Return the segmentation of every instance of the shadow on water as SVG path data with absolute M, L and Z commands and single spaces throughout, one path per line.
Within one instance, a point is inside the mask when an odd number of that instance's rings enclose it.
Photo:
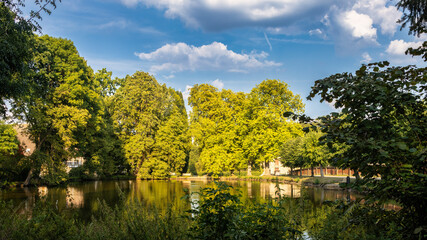
M 99 209 L 100 201 L 105 201 L 108 205 L 113 206 L 120 201 L 119 191 L 122 191 L 126 202 L 137 200 L 141 201 L 145 207 L 155 207 L 159 209 L 166 209 L 170 204 L 179 209 L 189 209 L 190 204 L 180 199 L 186 194 L 184 188 L 188 189 L 188 193 L 197 193 L 201 188 L 211 183 L 207 181 L 178 181 L 156 180 L 125 180 L 119 181 L 115 181 L 96 181 L 80 183 L 72 183 L 67 186 L 49 188 L 44 186 L 29 188 L 17 188 L 13 190 L 5 191 L 0 191 L 0 200 L 13 201 L 15 206 L 19 206 L 19 212 L 31 212 L 36 202 L 40 200 L 48 201 L 54 205 L 59 211 L 70 210 L 76 213 L 81 220 L 89 220 L 93 213 Z M 242 201 L 247 201 L 258 202 L 268 198 L 275 198 L 279 192 L 283 196 L 290 198 L 307 200 L 311 202 L 314 207 L 319 206 L 325 201 L 333 201 L 338 199 L 345 200 L 354 200 L 363 197 L 347 191 L 335 190 L 325 190 L 321 188 L 309 187 L 303 187 L 298 185 L 286 184 L 278 184 L 271 182 L 261 182 L 229 181 L 228 184 L 241 193 Z M 191 200 L 198 200 L 198 194 L 191 194 Z M 280 192 L 276 187 L 280 187 Z M 191 205 L 192 208 L 197 206 Z

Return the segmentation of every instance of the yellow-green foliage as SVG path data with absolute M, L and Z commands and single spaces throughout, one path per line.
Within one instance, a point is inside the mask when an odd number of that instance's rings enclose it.
M 164 178 L 169 176 L 169 172 L 174 172 L 181 173 L 185 164 L 189 149 L 189 143 L 187 115 L 181 93 L 158 83 L 155 78 L 147 73 L 137 71 L 134 75 L 126 77 L 122 82 L 122 86 L 113 97 L 113 116 L 116 126 L 120 133 L 121 139 L 124 143 L 124 148 L 127 161 L 135 174 L 142 178 Z
M 219 90 L 208 84 L 194 85 L 190 92 L 189 103 L 192 107 L 190 131 L 193 139 L 194 152 L 199 154 L 193 154 L 192 158 L 197 158 L 204 172 L 217 176 L 225 172 L 234 172 L 252 165 L 257 168 L 265 161 L 270 161 L 278 157 L 282 143 L 288 139 L 302 134 L 300 125 L 283 117 L 284 111 L 291 111 L 302 112 L 304 107 L 299 96 L 292 93 L 288 88 L 287 84 L 279 80 L 265 80 L 254 88 L 250 94 L 239 92 L 235 93 L 230 90 Z

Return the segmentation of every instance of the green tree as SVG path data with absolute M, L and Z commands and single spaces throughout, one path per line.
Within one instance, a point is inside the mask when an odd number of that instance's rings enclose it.
M 269 162 L 278 157 L 283 143 L 289 139 L 298 136 L 301 132 L 301 128 L 300 124 L 289 120 L 283 117 L 283 113 L 290 111 L 299 112 L 303 112 L 304 106 L 299 95 L 295 95 L 289 89 L 287 84 L 279 80 L 265 80 L 254 88 L 248 96 L 250 101 L 247 113 L 248 120 L 246 136 L 243 143 L 244 154 L 247 161 L 249 175 L 252 166 L 259 166 L 264 164 L 267 171 Z
M 224 90 L 220 91 L 211 85 L 205 84 L 195 85 L 191 90 L 189 102 L 193 109 L 191 116 L 191 132 L 194 140 L 193 144 L 195 148 L 193 152 L 199 152 L 199 168 L 201 168 L 206 172 L 216 175 L 229 171 L 233 172 L 245 167 L 247 165 L 243 155 L 242 146 L 245 132 L 246 120 L 245 112 L 247 105 L 247 95 L 241 92 L 235 93 L 230 90 Z
M 115 123 L 120 131 L 121 140 L 123 139 L 126 158 L 132 169 L 133 173 L 141 175 L 143 167 L 146 174 L 150 174 L 151 169 L 147 166 L 150 155 L 155 145 L 155 136 L 162 118 L 162 109 L 164 108 L 162 98 L 164 94 L 164 90 L 160 84 L 153 77 L 146 73 L 142 72 L 137 72 L 131 76 L 126 76 L 121 87 L 114 96 L 113 104 L 114 108 L 113 116 Z
M 119 86 L 120 86 L 121 80 L 117 78 L 113 79 L 111 77 L 113 72 L 109 72 L 104 68 L 95 73 L 94 77 L 95 79 L 95 84 L 98 86 L 96 90 L 100 96 L 100 102 L 103 113 L 102 117 L 103 121 L 100 129 L 98 129 L 88 145 L 88 148 L 85 156 L 93 161 L 88 161 L 85 166 L 89 171 L 91 173 L 96 172 L 97 174 L 109 176 L 117 173 L 125 168 L 125 158 L 123 148 L 123 143 L 119 137 L 117 129 L 115 129 L 112 114 L 112 102 L 113 96 Z
M 31 27 L 25 22 L 20 21 L 16 22 L 16 14 L 11 11 L 5 4 L 3 1 L 0 4 L 0 113 L 4 115 L 6 111 L 5 101 L 21 94 L 22 89 L 25 87 L 25 78 L 20 77 L 25 71 L 25 63 L 32 58 L 31 57 L 30 51 L 32 35 Z
M 291 168 L 291 176 L 293 173 L 293 169 L 297 167 L 301 169 L 304 165 L 304 160 L 302 157 L 302 153 L 301 155 L 302 149 L 303 137 L 295 137 L 297 138 L 292 138 L 288 140 L 284 143 L 280 153 L 280 159 L 283 165 Z M 302 171 L 300 171 L 300 174 L 302 174 Z
M 31 155 L 32 169 L 26 182 L 27 185 L 33 170 L 40 171 L 42 166 L 48 174 L 60 173 L 64 171 L 62 162 L 72 157 L 84 156 L 89 163 L 96 160 L 96 156 L 90 156 L 91 147 L 96 135 L 103 125 L 103 111 L 97 83 L 94 78 L 92 69 L 87 66 L 86 62 L 78 53 L 72 42 L 65 39 L 44 36 L 36 37 L 30 71 L 27 75 L 29 90 L 15 101 L 12 106 L 16 116 L 28 123 L 28 131 L 36 146 L 35 154 Z
M 328 148 L 324 145 L 319 143 L 319 139 L 323 134 L 320 132 L 315 131 L 311 131 L 306 133 L 303 139 L 301 149 L 301 156 L 304 162 L 304 165 L 311 168 L 311 173 L 313 177 L 314 175 L 313 168 L 319 166 L 320 168 L 321 177 L 324 177 L 323 166 L 328 166 Z
M 0 153 L 4 156 L 9 155 L 13 155 L 17 153 L 19 148 L 19 142 L 17 139 L 17 132 L 14 130 L 12 125 L 6 124 L 2 121 L 0 121 Z
M 299 124 L 288 120 L 282 116 L 283 112 L 292 109 L 298 111 L 302 110 L 303 105 L 299 96 L 293 94 L 285 83 L 277 80 L 266 80 L 252 90 L 251 94 L 235 93 L 229 90 L 218 91 L 215 87 L 207 84 L 195 85 L 191 90 L 189 102 L 193 109 L 191 116 L 191 131 L 195 145 L 200 153 L 199 159 L 204 171 L 217 175 L 228 171 L 233 172 L 246 167 L 259 166 L 267 163 L 279 155 L 281 144 L 288 139 L 301 133 L 301 128 Z
M 170 99 L 167 104 L 168 108 L 165 113 L 164 119 L 156 134 L 156 143 L 152 155 L 158 161 L 166 162 L 168 166 L 167 170 L 177 173 L 181 173 L 188 161 L 188 157 L 190 145 L 190 139 L 188 133 L 188 122 L 187 115 L 182 95 L 182 93 L 169 88 L 168 93 L 166 97 Z
M 187 114 L 185 108 L 182 94 L 176 91 L 158 83 L 155 78 L 144 72 L 137 72 L 131 76 L 126 76 L 117 92 L 113 97 L 114 121 L 120 132 L 120 137 L 124 144 L 125 156 L 134 174 L 140 177 L 146 178 L 150 177 L 161 178 L 167 177 L 170 171 L 181 172 L 186 164 L 188 160 L 189 143 Z
M 222 171 L 227 171 L 228 169 L 225 163 L 228 155 L 222 143 L 224 139 L 223 136 L 224 129 L 227 125 L 225 118 L 224 105 L 220 93 L 218 89 L 208 84 L 195 84 L 191 90 L 189 99 L 189 103 L 192 108 L 192 111 L 190 117 L 191 134 L 193 138 L 193 145 L 198 148 L 200 165 L 205 172 L 212 173 L 215 175 L 219 175 Z
M 322 101 L 334 102 L 336 108 L 342 108 L 341 113 L 333 113 L 322 118 L 322 131 L 327 134 L 322 138 L 330 147 L 336 142 L 347 146 L 346 150 L 340 155 L 342 166 L 349 167 L 360 171 L 364 178 L 361 183 L 369 189 L 369 196 L 376 200 L 385 201 L 393 200 L 404 206 L 400 213 L 412 218 L 411 223 L 404 223 L 412 232 L 427 221 L 424 211 L 426 207 L 427 186 L 423 183 L 427 177 L 426 172 L 427 121 L 426 100 L 426 68 L 417 68 L 413 66 L 401 67 L 388 67 L 388 62 L 381 62 L 362 66 L 355 74 L 349 73 L 338 74 L 316 81 L 309 98 L 319 95 Z
M 37 20 L 41 20 L 41 14 L 46 13 L 50 14 L 52 10 L 48 7 L 56 8 L 56 0 L 39 1 L 35 1 L 35 5 L 39 8 L 31 11 L 28 18 L 25 18 L 21 9 L 25 4 L 24 0 L 4 0 L 0 2 L 0 114 L 5 114 L 6 110 L 5 100 L 9 100 L 25 93 L 27 89 L 27 79 L 25 75 L 28 68 L 28 62 L 32 57 L 31 49 L 34 45 L 33 36 L 33 31 L 38 30 L 42 30 Z
M 24 168 L 22 165 L 22 152 L 20 151 L 20 147 L 19 142 L 17 138 L 17 133 L 13 127 L 13 125 L 7 124 L 0 120 L 0 188 L 8 185 L 9 182 L 16 180 L 18 176 Z

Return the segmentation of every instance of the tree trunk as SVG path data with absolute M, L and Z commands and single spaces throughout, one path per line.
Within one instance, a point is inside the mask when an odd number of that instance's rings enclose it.
M 352 170 L 354 171 L 354 175 L 356 179 L 356 181 L 359 181 L 360 180 L 360 176 L 358 170 Z
M 38 144 L 36 145 L 36 149 L 34 150 L 32 154 L 33 154 L 41 149 L 42 144 L 43 144 L 46 139 L 47 136 L 50 131 L 50 129 L 47 134 L 42 138 L 40 138 L 40 140 Z M 34 171 L 34 167 L 32 166 L 29 172 L 25 181 L 24 182 L 23 186 L 28 186 L 32 177 L 33 171 Z
M 291 167 L 290 170 L 290 174 L 292 177 L 293 173 L 293 167 Z
M 302 166 L 300 169 L 300 176 L 302 176 Z
M 320 164 L 320 171 L 321 177 L 324 177 L 323 168 L 322 164 L 321 166 Z
M 29 172 L 25 181 L 24 182 L 23 186 L 28 186 L 30 182 L 32 175 L 32 174 L 34 170 L 34 168 L 32 167 Z
M 315 167 L 311 166 L 311 177 L 314 177 L 314 168 Z
M 264 174 L 263 175 L 267 176 L 271 175 L 270 171 L 269 162 L 264 161 Z

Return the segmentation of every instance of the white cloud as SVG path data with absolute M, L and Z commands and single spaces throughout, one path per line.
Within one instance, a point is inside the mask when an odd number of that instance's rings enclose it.
M 341 14 L 339 17 L 340 22 L 342 26 L 350 32 L 353 37 L 358 38 L 364 38 L 364 39 L 376 41 L 376 30 L 377 29 L 372 26 L 373 22 L 371 18 L 367 15 L 365 14 L 360 14 L 353 10 L 349 11 L 347 11 Z
M 395 40 L 391 41 L 387 49 L 386 50 L 387 53 L 393 55 L 405 55 L 405 52 L 408 48 L 413 47 L 411 48 L 416 48 L 422 45 L 422 43 L 421 41 L 417 42 L 406 42 L 403 40 Z
M 322 22 L 326 27 L 330 19 L 323 16 L 330 16 L 332 9 L 338 9 L 340 13 L 353 10 L 359 14 L 363 14 L 368 16 L 372 19 L 373 23 L 379 25 L 380 29 L 383 34 L 394 34 L 398 25 L 395 21 L 400 18 L 402 14 L 389 0 L 349 0 L 345 1 L 339 0 L 270 0 L 266 1 L 252 0 L 152 0 L 119 0 L 125 5 L 129 7 L 134 7 L 139 4 L 149 7 L 153 7 L 163 11 L 168 18 L 179 18 L 188 26 L 199 28 L 209 31 L 221 31 L 232 28 L 251 26 L 275 29 L 283 29 L 278 32 L 292 34 L 293 31 L 303 33 L 296 29 L 303 27 L 318 25 Z M 314 27 L 306 29 L 306 32 Z
M 182 91 L 183 97 L 183 98 L 186 102 L 187 101 L 189 96 L 190 96 L 190 94 L 191 88 L 194 86 L 186 85 L 185 91 L 183 93 Z
M 303 35 L 307 34 L 334 41 L 339 49 L 344 49 L 350 45 L 356 50 L 370 46 L 378 46 L 377 38 L 379 33 L 393 36 L 398 28 L 397 20 L 402 16 L 402 12 L 398 11 L 393 1 L 387 0 L 271 0 L 264 1 L 255 0 L 117 0 L 129 7 L 140 5 L 147 7 L 152 7 L 164 12 L 166 17 L 179 19 L 190 27 L 199 28 L 205 31 L 222 31 L 234 28 L 251 27 L 263 28 L 268 34 Z M 266 38 L 266 41 L 272 40 L 271 36 Z
M 220 31 L 232 28 L 249 26 L 268 27 L 273 27 L 288 26 L 300 21 L 311 20 L 322 17 L 329 7 L 340 0 L 270 0 L 266 1 L 252 0 L 178 0 L 121 0 L 122 3 L 129 7 L 133 7 L 140 3 L 148 7 L 153 7 L 165 11 L 165 15 L 170 18 L 179 18 L 187 25 L 192 27 L 201 28 L 208 31 Z
M 219 79 L 215 79 L 217 80 L 214 80 L 211 84 L 215 87 L 220 90 L 222 90 L 223 86 L 224 88 L 224 83 Z
M 371 62 L 372 59 L 370 55 L 366 52 L 365 51 L 362 55 L 363 60 L 361 60 L 361 63 L 366 63 L 366 64 Z
M 415 48 L 419 47 L 424 42 L 419 38 L 414 38 L 414 41 L 411 41 L 407 42 L 403 40 L 392 40 L 385 51 L 384 57 L 388 58 L 388 60 L 391 64 L 396 65 L 407 65 L 412 64 L 421 65 L 425 65 L 425 63 L 422 59 L 422 58 L 418 56 L 414 57 L 410 55 L 406 55 L 405 52 L 409 47 Z
M 227 46 L 219 42 L 214 42 L 208 45 L 203 45 L 199 47 L 189 45 L 182 43 L 171 44 L 167 44 L 152 52 L 148 53 L 135 53 L 140 59 L 153 63 L 149 71 L 154 72 L 167 71 L 176 72 L 188 70 L 194 71 L 199 70 L 218 70 L 234 72 L 239 71 L 243 71 L 244 72 L 253 69 L 267 67 L 279 66 L 282 64 L 272 61 L 264 60 L 269 55 L 264 52 L 259 53 L 253 52 L 249 54 L 240 54 L 228 49 Z
M 352 52 L 371 46 L 377 46 L 381 45 L 377 41 L 379 33 L 393 36 L 398 28 L 398 24 L 395 22 L 401 17 L 402 12 L 398 11 L 391 1 L 385 0 L 353 0 L 344 2 L 347 4 L 333 6 L 329 12 L 325 16 L 322 20 L 326 34 L 335 41 L 337 48 L 345 52 Z
M 402 13 L 396 7 L 392 5 L 387 7 L 388 0 L 358 0 L 353 7 L 355 11 L 368 15 L 372 19 L 374 24 L 379 24 L 382 34 L 388 34 L 393 35 L 397 29 L 399 25 L 398 26 L 397 20 L 401 18 Z

